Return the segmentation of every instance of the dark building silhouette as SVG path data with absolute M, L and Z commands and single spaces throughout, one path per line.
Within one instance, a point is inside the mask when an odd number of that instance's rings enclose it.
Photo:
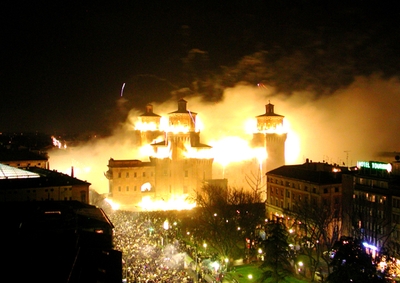
M 2 253 L 3 259 L 1 277 L 1 282 L 67 282 L 74 283 L 122 282 L 122 256 L 121 252 L 114 250 L 112 245 L 113 225 L 103 211 L 96 207 L 76 201 L 36 201 L 34 202 L 11 202 L 3 203 L 0 207 L 2 215 L 2 228 L 1 238 L 3 245 Z

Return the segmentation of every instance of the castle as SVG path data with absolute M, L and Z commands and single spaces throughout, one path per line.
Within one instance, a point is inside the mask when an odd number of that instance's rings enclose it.
M 106 176 L 109 181 L 109 196 L 112 201 L 121 204 L 123 208 L 135 210 L 142 210 L 144 201 L 167 203 L 170 199 L 183 201 L 183 197 L 191 196 L 205 185 L 210 185 L 220 188 L 228 188 L 228 178 L 213 179 L 213 159 L 211 146 L 201 143 L 199 131 L 196 127 L 196 121 L 197 113 L 187 110 L 187 100 L 179 99 L 177 111 L 168 113 L 168 126 L 161 130 L 161 116 L 154 113 L 152 104 L 148 104 L 144 113 L 138 117 L 139 122 L 136 131 L 136 135 L 139 141 L 138 146 L 152 146 L 152 153 L 148 161 L 135 160 L 109 160 Z M 284 146 L 286 138 L 286 133 L 279 133 L 278 131 L 282 125 L 284 117 L 274 113 L 274 106 L 269 103 L 266 107 L 266 114 L 256 116 L 257 122 L 257 131 L 253 136 L 252 146 L 265 148 L 266 154 L 269 158 L 265 165 L 266 170 L 275 168 L 284 164 Z M 243 170 L 236 171 L 232 169 L 231 174 L 239 176 Z M 242 175 L 242 182 L 236 182 L 235 185 L 246 185 Z M 161 141 L 155 141 L 161 136 Z

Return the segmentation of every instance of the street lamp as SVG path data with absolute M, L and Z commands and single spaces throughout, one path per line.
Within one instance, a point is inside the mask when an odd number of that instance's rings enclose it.
M 303 270 L 303 265 L 304 265 L 302 261 L 299 261 L 298 264 L 299 267 L 298 270 L 300 272 L 304 271 Z

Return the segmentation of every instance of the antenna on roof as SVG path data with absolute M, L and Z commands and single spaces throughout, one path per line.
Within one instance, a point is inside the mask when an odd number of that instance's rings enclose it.
M 348 161 L 349 163 L 348 159 L 349 161 L 349 152 L 351 151 L 348 150 L 344 151 L 346 154 L 346 164 L 348 168 L 349 166 Z

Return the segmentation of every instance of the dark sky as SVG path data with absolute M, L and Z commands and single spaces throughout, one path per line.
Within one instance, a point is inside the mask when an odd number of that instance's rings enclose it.
M 0 4 L 1 16 L 1 33 L 0 112 L 0 132 L 36 131 L 50 133 L 93 133 L 106 134 L 116 125 L 124 120 L 130 108 L 142 109 L 148 102 L 169 100 L 176 91 L 184 89 L 187 94 L 199 94 L 211 101 L 221 99 L 221 90 L 240 81 L 246 81 L 251 84 L 261 82 L 275 86 L 278 90 L 290 95 L 292 91 L 311 90 L 320 95 L 326 95 L 352 83 L 355 76 L 382 73 L 385 77 L 399 76 L 400 39 L 399 10 L 394 1 L 345 1 L 353 4 L 336 3 L 340 1 L 213 1 L 124 1 L 65 1 L 4 1 Z M 117 102 L 125 82 L 124 95 L 127 102 L 121 110 Z

